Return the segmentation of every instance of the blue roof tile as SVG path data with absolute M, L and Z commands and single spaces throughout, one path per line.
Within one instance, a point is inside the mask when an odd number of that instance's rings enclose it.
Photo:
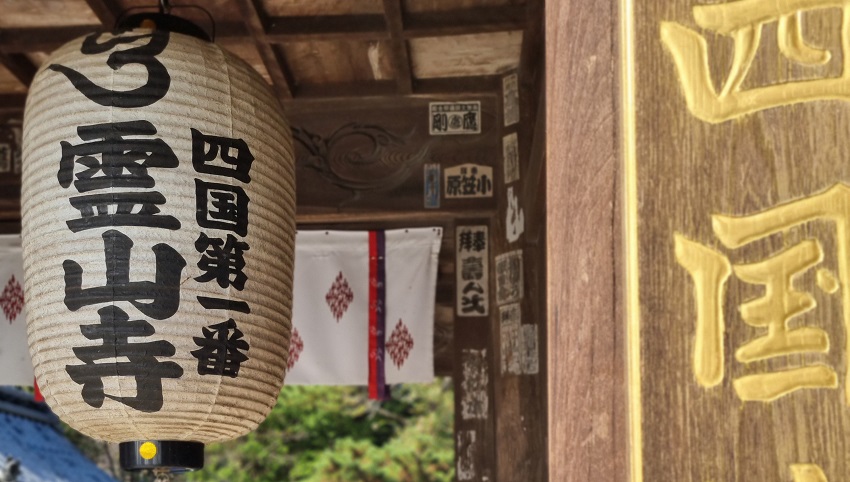
M 61 433 L 56 425 L 49 422 L 56 419 L 45 406 L 33 402 L 31 397 L 20 391 L 6 387 L 0 387 L 0 469 L 9 456 L 20 462 L 20 474 L 17 482 L 115 482 L 115 480 L 100 469 L 79 452 Z

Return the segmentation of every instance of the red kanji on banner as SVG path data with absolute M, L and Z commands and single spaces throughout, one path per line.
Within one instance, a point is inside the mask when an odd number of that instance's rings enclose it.
M 297 328 L 293 328 L 293 331 L 290 340 L 288 361 L 288 365 L 287 369 L 290 371 L 298 360 L 304 348 L 304 344 L 302 338 L 298 332 Z
M 408 357 L 414 345 L 414 341 L 409 331 L 400 318 L 399 321 L 393 331 L 390 338 L 386 343 L 386 347 L 389 354 L 397 368 L 401 368 Z
M 338 323 L 353 300 L 353 293 L 347 281 L 340 271 L 337 277 L 326 295 L 326 301 Z
M 24 304 L 24 299 L 23 290 L 19 282 L 16 280 L 14 275 L 12 275 L 0 296 L 0 305 L 10 324 L 15 320 L 18 314 L 22 311 Z

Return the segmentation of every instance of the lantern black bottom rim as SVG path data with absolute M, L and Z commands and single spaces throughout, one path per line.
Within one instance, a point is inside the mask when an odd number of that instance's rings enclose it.
M 181 473 L 201 469 L 204 464 L 204 444 L 199 442 L 180 441 L 143 440 L 139 441 L 123 442 L 119 444 L 120 463 L 122 468 L 127 471 L 156 470 L 165 470 L 171 473 Z

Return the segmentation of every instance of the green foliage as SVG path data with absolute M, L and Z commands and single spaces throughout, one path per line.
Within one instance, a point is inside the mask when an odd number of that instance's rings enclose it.
M 192 481 L 265 482 L 299 481 L 304 482 L 382 482 L 387 481 L 432 482 L 452 481 L 454 476 L 453 417 L 453 395 L 450 380 L 444 380 L 428 385 L 409 385 L 393 387 L 392 400 L 380 403 L 369 400 L 364 387 L 328 387 L 300 386 L 284 387 L 269 417 L 257 430 L 237 440 L 207 447 L 205 468 L 186 477 Z

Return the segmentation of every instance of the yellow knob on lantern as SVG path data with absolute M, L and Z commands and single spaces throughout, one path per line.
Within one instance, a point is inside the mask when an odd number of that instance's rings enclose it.
M 146 460 L 151 460 L 156 456 L 157 452 L 157 448 L 155 444 L 151 442 L 145 442 L 140 446 L 139 451 L 139 455 Z

